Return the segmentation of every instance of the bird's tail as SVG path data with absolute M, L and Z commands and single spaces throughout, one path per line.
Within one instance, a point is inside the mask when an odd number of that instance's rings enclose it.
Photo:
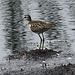
M 57 25 L 55 25 L 55 24 L 51 24 L 52 27 Z
M 49 24 L 49 27 L 57 26 L 55 24 Z

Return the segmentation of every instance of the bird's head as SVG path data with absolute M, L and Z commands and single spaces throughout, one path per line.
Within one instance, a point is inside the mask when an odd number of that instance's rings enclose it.
M 29 15 L 25 15 L 23 19 L 28 20 L 26 21 L 31 21 L 31 16 Z
M 17 23 L 25 19 L 25 20 L 30 21 L 31 21 L 31 16 L 29 15 L 24 15 L 24 18 L 23 18 L 17 22 Z

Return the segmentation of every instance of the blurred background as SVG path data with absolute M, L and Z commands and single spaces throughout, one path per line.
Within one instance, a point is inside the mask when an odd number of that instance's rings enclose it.
M 63 63 L 65 64 L 70 62 L 71 63 L 75 63 L 74 58 L 75 60 L 75 1 L 73 0 L 69 1 L 71 0 L 0 0 L 0 63 L 5 62 L 6 62 L 5 57 L 11 54 L 14 54 L 14 51 L 21 51 L 26 50 L 26 51 L 38 48 L 39 42 L 40 44 L 40 40 L 38 36 L 38 35 L 29 30 L 28 30 L 27 26 L 27 22 L 26 21 L 22 21 L 18 23 L 16 22 L 22 19 L 26 14 L 30 14 L 32 18 L 32 20 L 39 20 L 43 21 L 47 23 L 54 24 L 56 24 L 57 25 L 44 33 L 45 37 L 45 48 L 51 49 L 55 51 L 62 51 L 61 55 L 56 58 L 49 59 L 45 62 L 50 63 L 50 65 L 51 65 L 55 63 L 59 64 Z

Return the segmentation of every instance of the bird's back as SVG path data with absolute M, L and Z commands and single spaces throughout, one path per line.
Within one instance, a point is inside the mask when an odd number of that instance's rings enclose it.
M 54 24 L 50 24 L 40 21 L 30 21 L 28 24 L 29 29 L 32 29 L 30 30 L 36 33 L 41 33 L 47 30 L 53 26 L 54 26 Z

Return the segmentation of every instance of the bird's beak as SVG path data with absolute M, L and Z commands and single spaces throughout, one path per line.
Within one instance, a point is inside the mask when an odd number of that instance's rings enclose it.
M 24 19 L 23 17 L 22 19 L 17 22 L 17 23 L 23 21 Z

